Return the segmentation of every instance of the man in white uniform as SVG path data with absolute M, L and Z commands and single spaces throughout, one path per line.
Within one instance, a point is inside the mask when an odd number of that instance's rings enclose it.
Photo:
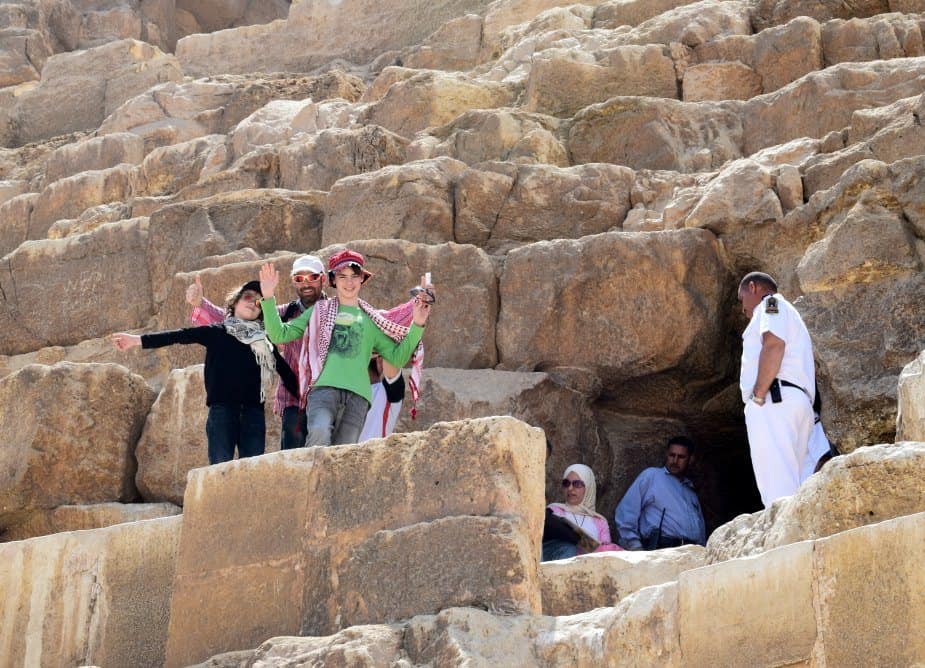
M 793 494 L 801 484 L 803 463 L 807 457 L 809 439 L 814 425 L 813 404 L 815 389 L 815 370 L 810 335 L 797 310 L 777 292 L 777 283 L 768 275 L 757 271 L 745 276 L 740 283 L 738 293 L 743 312 L 750 321 L 743 335 L 743 348 L 740 376 L 740 383 L 753 468 L 763 504 L 767 507 L 776 499 Z

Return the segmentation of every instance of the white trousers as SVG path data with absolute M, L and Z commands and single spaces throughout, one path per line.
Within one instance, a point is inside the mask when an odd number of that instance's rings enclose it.
M 807 455 L 804 461 L 803 468 L 801 475 L 801 484 L 813 474 L 820 459 L 830 451 L 830 442 L 825 433 L 821 422 L 815 422 L 809 441 L 808 446 Z
M 814 425 L 814 418 L 811 404 L 806 394 L 798 388 L 781 387 L 782 399 L 780 403 L 773 403 L 769 394 L 764 405 L 760 406 L 751 401 L 747 402 L 745 408 L 745 418 L 754 473 L 764 506 L 768 508 L 775 499 L 794 494 L 801 484 L 803 466 L 807 456 L 809 439 Z

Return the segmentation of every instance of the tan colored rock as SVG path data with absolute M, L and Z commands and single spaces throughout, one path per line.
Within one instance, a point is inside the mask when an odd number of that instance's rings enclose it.
M 149 230 L 145 219 L 107 224 L 91 233 L 60 239 L 27 242 L 5 257 L 0 277 L 0 284 L 4 297 L 0 304 L 0 354 L 19 354 L 52 345 L 72 345 L 87 339 L 105 336 L 113 332 L 140 326 L 153 314 L 146 257 Z M 66 318 L 56 317 L 34 306 L 45 302 L 50 298 L 68 305 Z M 101 307 L 100 300 L 104 294 L 108 307 Z
M 408 147 L 408 159 L 424 159 L 446 156 L 471 164 L 495 160 L 501 160 L 522 164 L 549 164 L 564 167 L 569 165 L 568 155 L 559 135 L 560 122 L 552 117 L 511 109 L 470 110 L 444 126 L 430 129 L 427 133 L 421 133 Z
M 229 1 L 213 0 L 177 0 L 177 8 L 187 12 L 193 16 L 201 28 L 198 32 L 210 32 L 257 23 L 266 23 L 278 19 L 285 19 L 288 13 L 290 3 L 283 0 L 233 0 Z
M 138 174 L 138 190 L 149 196 L 157 196 L 173 194 L 190 185 L 196 184 L 201 178 L 217 171 L 225 165 L 227 156 L 225 135 L 207 135 L 206 136 L 172 145 L 157 148 L 150 152 L 141 164 Z
M 804 203 L 804 191 L 802 178 L 798 169 L 792 165 L 782 165 L 778 170 L 776 174 L 775 187 L 783 212 L 786 213 L 800 206 Z
M 313 249 L 320 245 L 322 216 L 318 194 L 270 189 L 231 192 L 200 200 L 186 201 L 161 208 L 150 217 L 151 243 L 147 252 L 155 298 L 160 303 L 167 295 L 171 279 L 176 272 L 187 271 L 200 267 L 202 258 L 219 255 L 243 248 L 251 248 L 262 254 L 277 250 L 298 248 Z
M 633 28 L 632 30 L 618 37 L 618 42 L 622 44 L 664 44 L 679 43 L 694 48 L 705 42 L 722 37 L 733 35 L 752 35 L 749 4 L 738 0 L 716 3 L 706 0 L 694 3 L 681 5 L 656 15 Z
M 130 133 L 113 133 L 113 134 L 90 138 L 77 143 L 67 144 L 54 151 L 48 158 L 44 183 L 49 184 L 63 178 L 74 176 L 81 172 L 113 168 L 120 164 L 140 164 L 144 157 L 144 144 L 138 136 Z
M 285 142 L 291 138 L 295 131 L 293 124 L 294 119 L 309 108 L 315 106 L 311 99 L 304 100 L 273 100 L 254 112 L 238 124 L 231 135 L 231 141 L 234 148 L 235 155 L 240 156 L 259 146 L 271 145 Z
M 344 178 L 333 185 L 325 203 L 325 215 L 321 243 L 326 246 L 361 239 L 403 239 L 423 243 L 439 243 L 454 240 L 454 183 L 466 169 L 464 164 L 448 158 L 435 159 L 387 167 L 370 173 Z
M 925 441 L 925 413 L 923 409 L 925 405 L 925 384 L 925 355 L 920 355 L 917 359 L 905 366 L 899 378 L 898 393 L 899 398 L 897 420 L 897 440 L 910 440 Z
M 531 242 L 546 239 L 574 238 L 619 229 L 630 207 L 630 192 L 634 182 L 634 173 L 627 168 L 603 164 L 589 164 L 563 169 L 547 165 L 528 165 L 510 166 L 494 163 L 488 167 L 499 171 L 469 170 L 458 180 L 455 191 L 455 237 L 457 241 L 492 248 L 505 244 Z
M 360 122 L 379 125 L 400 135 L 410 138 L 417 132 L 426 128 L 443 125 L 451 121 L 464 112 L 473 109 L 487 109 L 509 106 L 513 101 L 513 96 L 506 87 L 490 82 L 477 82 L 462 74 L 433 71 L 423 71 L 410 78 L 394 83 L 382 98 L 368 107 L 360 116 Z
M 329 190 L 341 178 L 375 171 L 390 165 L 398 165 L 405 162 L 408 140 L 378 126 L 366 125 L 359 128 L 342 129 L 338 128 L 323 130 L 307 137 L 304 141 L 280 149 L 280 187 L 295 190 Z
M 717 529 L 708 540 L 708 561 L 713 562 L 755 555 L 784 545 L 831 536 L 855 528 L 925 511 L 925 495 L 922 490 L 923 484 L 916 472 L 925 458 L 925 442 L 904 442 L 895 444 L 861 448 L 850 454 L 833 459 L 818 473 L 809 478 L 793 496 L 783 498 L 768 509 L 752 515 L 744 515 Z
M 741 159 L 729 164 L 706 186 L 700 199 L 685 219 L 684 226 L 708 229 L 721 236 L 746 230 L 745 237 L 751 237 L 749 228 L 763 224 L 780 221 L 784 216 L 780 200 L 773 187 L 774 183 L 772 174 L 752 159 Z
M 39 197 L 39 193 L 26 193 L 14 197 L 0 204 L 0 255 L 6 255 L 14 250 L 30 236 L 29 221 L 35 204 Z
M 750 67 L 739 62 L 728 62 L 726 63 L 707 63 L 690 66 L 685 71 L 683 82 L 683 101 L 688 102 L 699 102 L 713 100 L 747 100 L 762 93 L 762 78 Z
M 822 35 L 826 66 L 830 66 L 842 62 L 857 62 L 921 56 L 925 55 L 920 17 L 897 14 L 884 14 L 870 18 L 853 18 L 849 20 L 838 19 L 827 22 L 823 27 Z
M 133 40 L 121 40 L 83 51 L 56 55 L 49 58 L 42 72 L 42 79 L 35 88 L 19 96 L 14 114 L 17 120 L 18 142 L 23 143 L 39 140 L 63 133 L 96 128 L 119 105 L 157 83 L 180 80 L 182 76 L 179 64 L 172 55 L 166 55 L 155 47 Z
M 121 164 L 111 168 L 92 171 L 82 171 L 74 175 L 54 181 L 44 189 L 34 203 L 30 217 L 27 235 L 23 240 L 43 238 L 53 223 L 59 220 L 76 218 L 89 208 L 113 202 L 127 202 L 135 192 L 136 171 L 133 165 Z
M 507 417 L 445 424 L 415 435 L 400 435 L 355 446 L 301 449 L 194 470 L 184 502 L 184 524 L 172 602 L 166 666 L 187 665 L 221 651 L 247 648 L 274 634 L 324 634 L 355 624 L 392 621 L 460 604 L 492 606 L 504 610 L 538 614 L 540 605 L 536 558 L 543 515 L 543 493 L 540 481 L 545 446 L 542 432 Z M 355 487 L 348 505 L 338 494 L 358 478 L 368 482 L 362 489 Z M 474 574 L 468 562 L 451 556 L 479 552 L 479 572 Z M 264 533 L 246 520 L 258 513 Z M 217 614 L 226 620 L 221 625 L 210 622 Z M 237 607 L 248 614 L 227 615 Z
M 86 210 L 76 219 L 60 219 L 50 226 L 47 233 L 47 239 L 59 239 L 78 234 L 83 234 L 97 230 L 104 224 L 122 221 L 131 221 L 136 224 L 142 224 L 147 220 L 142 217 L 130 218 L 130 207 L 122 202 L 113 202 L 113 203 L 97 205 Z
M 904 11 L 891 6 L 893 2 L 886 3 L 879 0 L 861 0 L 850 7 L 828 0 L 818 3 L 806 3 L 799 0 L 759 0 L 754 7 L 754 28 L 756 32 L 764 30 L 769 27 L 785 23 L 799 16 L 808 16 L 820 22 L 838 18 L 845 19 L 870 17 L 885 11 Z
M 712 368 L 722 317 L 721 306 L 730 280 L 721 262 L 713 235 L 704 231 L 686 230 L 660 233 L 611 233 L 528 245 L 510 252 L 500 281 L 501 303 L 497 340 L 501 361 L 506 368 L 536 368 L 540 365 L 585 367 L 598 374 L 606 385 L 679 367 L 694 372 Z M 536 282 L 538 267 L 545 276 L 559 276 L 562 280 Z
M 613 96 L 632 95 L 677 99 L 677 84 L 674 66 L 666 48 L 656 45 L 619 47 L 608 52 L 609 61 L 603 65 L 581 63 L 561 58 L 537 58 L 532 65 L 527 83 L 523 105 L 526 110 L 562 117 L 569 117 L 590 104 L 605 101 Z
M 616 29 L 622 26 L 636 26 L 659 15 L 681 6 L 692 4 L 692 0 L 609 0 L 598 5 L 595 10 L 594 17 L 594 27 L 601 29 Z
M 27 82 L 39 80 L 42 69 L 47 58 L 53 54 L 47 41 L 40 31 L 32 29 L 5 27 L 0 32 L 0 88 L 18 85 Z
M 151 408 L 135 452 L 138 468 L 135 480 L 142 497 L 149 501 L 165 501 L 182 506 L 188 471 L 209 465 L 205 427 L 208 410 L 205 401 L 202 363 L 191 367 L 176 369 L 169 374 L 163 389 Z M 266 402 L 266 452 L 279 451 L 280 418 L 273 415 L 272 398 Z M 194 352 L 202 360 L 201 349 Z M 138 354 L 149 355 L 149 350 Z
M 62 505 L 132 500 L 135 496 L 132 453 L 144 418 L 155 396 L 142 379 L 115 365 L 78 365 L 62 363 L 54 366 L 30 366 L 0 380 L 0 393 L 4 410 L 0 418 L 0 430 L 3 436 L 3 469 L 8 472 L 0 492 L 0 521 L 5 526 L 16 524 L 17 514 L 32 510 L 49 509 Z
M 564 616 L 592 610 L 596 608 L 613 608 L 621 600 L 643 588 L 677 580 L 681 572 L 705 565 L 705 551 L 703 547 L 690 545 L 678 548 L 648 552 L 624 552 L 593 554 L 579 558 L 541 563 L 540 567 L 543 601 L 543 615 Z
M 113 525 L 172 516 L 180 514 L 182 509 L 170 503 L 135 503 L 127 504 L 112 502 L 92 505 L 65 505 L 49 510 L 31 511 L 23 522 L 7 528 L 0 535 L 0 541 L 17 541 L 57 533 L 101 528 Z
M 734 103 L 685 103 L 667 99 L 616 97 L 603 103 L 589 106 L 576 115 L 569 130 L 568 148 L 573 163 L 607 162 L 637 169 L 660 169 L 690 172 L 717 168 L 729 160 L 740 157 L 743 138 L 743 122 Z
M 0 655 L 12 665 L 43 665 L 158 666 L 163 664 L 172 585 L 181 525 L 180 516 L 85 531 L 71 532 L 0 545 L 0 586 L 7 604 L 0 612 Z
M 468 14 L 451 20 L 446 23 L 419 45 L 406 49 L 402 52 L 401 59 L 403 65 L 413 69 L 426 69 L 456 71 L 468 70 L 477 66 L 482 36 L 483 18 L 476 14 Z
M 482 62 L 495 59 L 500 55 L 503 49 L 503 34 L 506 29 L 532 20 L 544 11 L 558 7 L 565 7 L 576 3 L 560 0 L 502 0 L 491 4 L 485 15 L 480 58 Z M 599 0 L 590 0 L 581 4 L 592 6 L 600 4 Z

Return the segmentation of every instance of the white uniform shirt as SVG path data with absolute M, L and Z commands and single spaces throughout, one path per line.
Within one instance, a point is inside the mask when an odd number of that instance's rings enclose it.
M 811 403 L 815 398 L 815 369 L 810 335 L 798 312 L 793 305 L 779 294 L 774 294 L 778 307 L 778 313 L 766 313 L 767 295 L 755 308 L 750 323 L 742 335 L 743 345 L 740 373 L 740 386 L 743 402 L 747 403 L 757 380 L 759 359 L 762 346 L 762 337 L 765 332 L 770 332 L 785 342 L 785 351 L 777 377 L 803 388 L 808 394 Z

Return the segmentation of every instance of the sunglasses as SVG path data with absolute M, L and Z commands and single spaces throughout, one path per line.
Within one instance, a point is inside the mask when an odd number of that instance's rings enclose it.
M 261 295 L 256 293 L 248 292 L 240 295 L 239 301 L 242 301 L 246 302 L 255 303 L 261 299 Z
M 576 489 L 581 489 L 585 487 L 585 483 L 580 480 L 575 480 L 563 479 L 561 484 L 563 489 L 568 489 L 570 486 Z
M 312 282 L 318 281 L 323 275 L 319 273 L 312 273 L 308 274 L 297 274 L 291 277 L 295 283 Z

